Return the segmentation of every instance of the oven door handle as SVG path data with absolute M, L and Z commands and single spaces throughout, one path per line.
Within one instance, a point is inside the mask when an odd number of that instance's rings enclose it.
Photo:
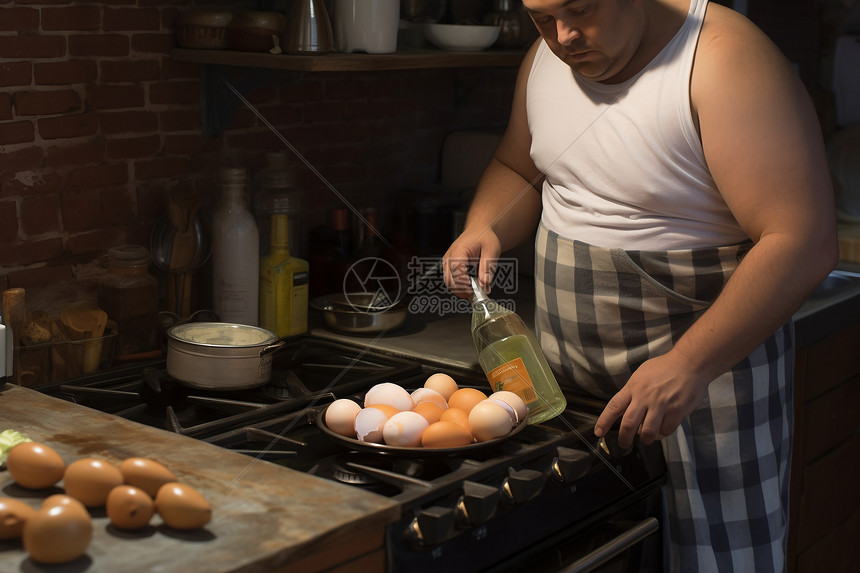
M 562 569 L 557 573 L 588 573 L 614 557 L 624 552 L 659 530 L 659 523 L 656 518 L 650 517 L 638 523 L 623 533 L 578 560 L 566 568 Z

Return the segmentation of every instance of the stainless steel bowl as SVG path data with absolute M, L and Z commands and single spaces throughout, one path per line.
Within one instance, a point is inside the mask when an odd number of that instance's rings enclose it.
M 322 312 L 326 327 L 333 330 L 350 333 L 376 333 L 401 327 L 405 321 L 408 313 L 408 306 L 401 301 L 390 304 L 380 304 L 374 293 L 339 293 L 319 297 L 311 301 L 311 307 Z

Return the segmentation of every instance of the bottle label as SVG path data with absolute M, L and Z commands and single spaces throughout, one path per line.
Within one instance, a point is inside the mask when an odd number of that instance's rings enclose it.
M 534 388 L 534 385 L 529 375 L 522 358 L 518 357 L 488 372 L 487 377 L 490 384 L 494 391 L 506 390 L 515 393 L 527 404 L 537 400 L 537 395 Z

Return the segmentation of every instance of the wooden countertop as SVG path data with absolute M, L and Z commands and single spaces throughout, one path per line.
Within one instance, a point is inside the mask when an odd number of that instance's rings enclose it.
M 127 457 L 146 457 L 160 461 L 173 471 L 181 481 L 199 490 L 213 506 L 213 520 L 201 530 L 181 532 L 165 527 L 157 515 L 142 532 L 122 532 L 111 527 L 103 509 L 92 509 L 94 536 L 86 555 L 68 564 L 50 568 L 54 571 L 102 571 L 119 572 L 162 571 L 166 573 L 193 572 L 319 571 L 363 556 L 366 562 L 382 563 L 385 526 L 399 518 L 399 505 L 390 499 L 252 458 L 176 434 L 149 427 L 54 398 L 29 389 L 7 384 L 0 392 L 0 430 L 15 429 L 54 448 L 68 464 L 82 456 L 106 459 L 118 464 Z M 39 569 L 17 542 L 0 541 L 0 571 L 27 571 Z M 45 496 L 63 491 L 59 487 L 44 491 L 29 491 L 18 486 L 5 470 L 0 472 L 0 497 L 13 497 L 37 507 Z M 369 573 L 374 567 L 361 567 Z

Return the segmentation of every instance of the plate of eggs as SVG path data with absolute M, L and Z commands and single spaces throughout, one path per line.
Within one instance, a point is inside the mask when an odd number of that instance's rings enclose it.
M 482 449 L 506 440 L 525 429 L 528 408 L 524 401 L 513 392 L 503 391 L 488 393 L 473 387 L 460 387 L 452 377 L 444 373 L 435 373 L 427 378 L 423 387 L 409 390 L 395 383 L 385 382 L 373 385 L 361 399 L 339 398 L 321 410 L 317 418 L 317 425 L 328 435 L 355 449 L 424 456 L 462 454 L 474 449 Z

